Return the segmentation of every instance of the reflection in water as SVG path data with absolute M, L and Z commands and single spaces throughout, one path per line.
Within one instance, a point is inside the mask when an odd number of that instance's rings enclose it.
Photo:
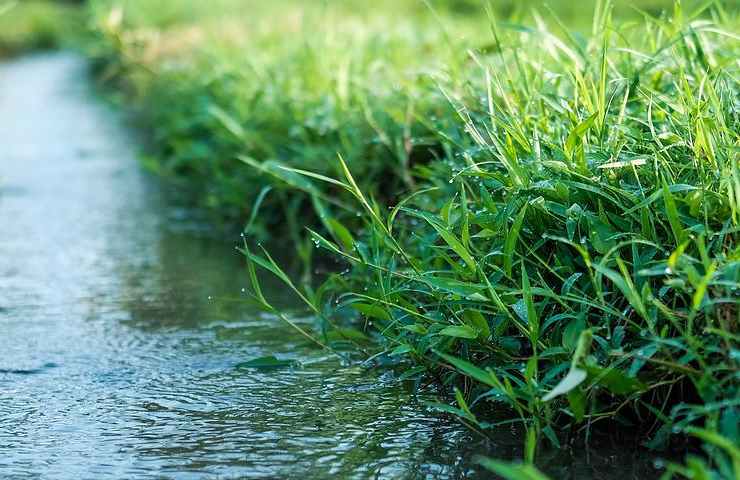
M 402 387 L 382 375 L 339 364 L 336 358 L 307 345 L 304 339 L 271 318 L 249 310 L 238 302 L 208 301 L 209 296 L 238 298 L 246 275 L 233 246 L 207 239 L 201 228 L 181 220 L 186 216 L 161 198 L 156 187 L 138 170 L 131 138 L 114 115 L 90 96 L 83 62 L 72 55 L 56 54 L 33 57 L 0 67 L 0 331 L 0 478 L 300 478 L 473 478 L 484 475 L 470 461 L 474 451 L 505 458 L 515 457 L 520 441 L 506 428 L 494 444 L 479 442 L 462 426 L 424 411 Z M 562 470 L 544 462 L 560 478 L 637 478 L 642 469 L 629 453 L 614 449 L 594 463 L 574 462 Z M 235 366 L 248 359 L 273 353 L 283 358 L 300 359 L 304 367 L 269 371 L 240 370 Z M 285 305 L 283 287 L 265 284 L 270 297 Z

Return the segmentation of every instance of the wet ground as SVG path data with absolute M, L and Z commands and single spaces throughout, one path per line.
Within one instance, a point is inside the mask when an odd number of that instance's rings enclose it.
M 210 240 L 207 229 L 190 221 L 187 212 L 164 199 L 159 185 L 138 169 L 136 140 L 115 113 L 95 96 L 82 59 L 64 53 L 37 55 L 0 66 L 0 400 L 0 479 L 210 478 L 472 478 L 483 476 L 471 460 L 474 452 L 508 458 L 520 442 L 504 431 L 500 444 L 482 443 L 457 423 L 425 410 L 406 390 L 383 374 L 340 364 L 336 358 L 308 346 L 301 337 L 271 317 L 257 313 L 239 302 L 219 300 L 238 298 L 246 280 L 244 266 L 232 243 Z M 606 452 L 595 462 L 576 462 L 560 471 L 559 478 L 639 478 L 639 470 L 624 455 Z M 239 369 L 238 363 L 267 354 L 302 361 L 303 367 L 267 371 Z M 267 295 L 278 299 L 285 289 L 267 284 Z

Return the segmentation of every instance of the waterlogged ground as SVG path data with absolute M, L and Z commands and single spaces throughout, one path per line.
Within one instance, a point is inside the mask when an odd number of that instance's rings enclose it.
M 513 456 L 520 442 L 505 428 L 496 442 L 482 442 L 457 423 L 426 411 L 413 397 L 386 375 L 340 364 L 335 358 L 311 348 L 298 336 L 273 319 L 219 298 L 238 298 L 247 278 L 233 244 L 214 241 L 181 210 L 161 198 L 159 187 L 138 170 L 135 142 L 115 115 L 93 96 L 83 61 L 67 53 L 29 57 L 0 67 L 0 271 L 0 479 L 198 478 L 472 478 L 485 476 L 471 461 L 476 452 L 505 458 Z M 583 456 L 560 467 L 551 462 L 544 467 L 561 478 L 642 478 L 645 468 L 629 449 L 616 447 Z M 261 371 L 238 369 L 239 362 L 269 354 L 302 361 L 302 368 Z M 285 289 L 267 284 L 269 297 L 278 298 Z

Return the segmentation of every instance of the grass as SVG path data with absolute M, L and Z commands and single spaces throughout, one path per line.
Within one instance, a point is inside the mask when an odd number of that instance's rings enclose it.
M 43 50 L 62 47 L 68 43 L 77 40 L 72 33 L 82 31 L 83 16 L 79 6 L 70 1 L 30 0 L 17 1 L 5 0 L 0 0 L 0 57 L 15 55 L 30 50 Z
M 146 117 L 154 149 L 146 161 L 149 167 L 193 190 L 195 201 L 242 225 L 250 241 L 289 241 L 304 268 L 302 277 L 294 280 L 264 251 L 244 244 L 249 267 L 269 269 L 294 290 L 316 317 L 315 332 L 301 331 L 322 347 L 367 352 L 393 366 L 404 380 L 437 383 L 448 400 L 433 407 L 452 414 L 483 434 L 514 424 L 523 432 L 522 466 L 482 460 L 484 466 L 507 478 L 543 478 L 534 466 L 540 449 L 582 444 L 610 429 L 630 429 L 647 449 L 683 451 L 685 462 L 664 464 L 664 478 L 739 478 L 738 370 L 740 170 L 738 166 L 738 10 L 732 2 L 645 3 L 639 12 L 622 3 L 596 2 L 593 17 L 585 18 L 556 1 L 554 10 L 537 13 L 511 2 L 486 10 L 471 1 L 433 2 L 433 10 L 411 0 L 383 1 L 367 13 L 352 0 L 310 6 L 286 0 L 278 5 L 227 0 L 207 4 L 182 0 L 113 2 L 96 0 L 88 7 L 99 34 L 89 53 L 99 60 L 102 78 L 113 79 Z M 252 274 L 253 296 L 264 309 L 275 311 Z M 327 270 L 327 257 L 342 263 L 317 276 L 313 269 Z

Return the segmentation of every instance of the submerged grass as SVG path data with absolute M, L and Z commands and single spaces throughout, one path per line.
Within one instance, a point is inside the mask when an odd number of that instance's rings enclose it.
M 307 7 L 299 2 L 246 2 L 227 0 L 206 3 L 175 0 L 157 2 L 96 0 L 89 7 L 100 33 L 90 53 L 100 60 L 103 77 L 116 78 L 146 115 L 155 149 L 148 161 L 149 167 L 195 186 L 199 202 L 243 223 L 249 239 L 266 240 L 278 235 L 292 241 L 305 273 L 301 281 L 293 281 L 267 254 L 244 249 L 250 268 L 268 268 L 295 291 L 316 316 L 317 331 L 301 333 L 330 348 L 361 348 L 397 368 L 402 379 L 439 384 L 452 401 L 435 405 L 483 433 L 517 423 L 524 433 L 522 467 L 483 460 L 484 466 L 507 478 L 543 478 L 534 466 L 538 450 L 585 440 L 615 425 L 637 433 L 649 449 L 686 452 L 686 462 L 664 464 L 666 478 L 739 478 L 738 371 L 740 169 L 738 165 L 738 10 L 732 2 L 641 3 L 647 11 L 627 8 L 626 3 L 597 2 L 589 22 L 564 7 L 538 12 L 512 2 L 484 9 L 473 2 L 382 2 L 365 14 L 353 0 Z M 312 278 L 316 247 L 345 264 L 343 271 Z M 251 274 L 255 298 L 265 309 L 274 310 Z

